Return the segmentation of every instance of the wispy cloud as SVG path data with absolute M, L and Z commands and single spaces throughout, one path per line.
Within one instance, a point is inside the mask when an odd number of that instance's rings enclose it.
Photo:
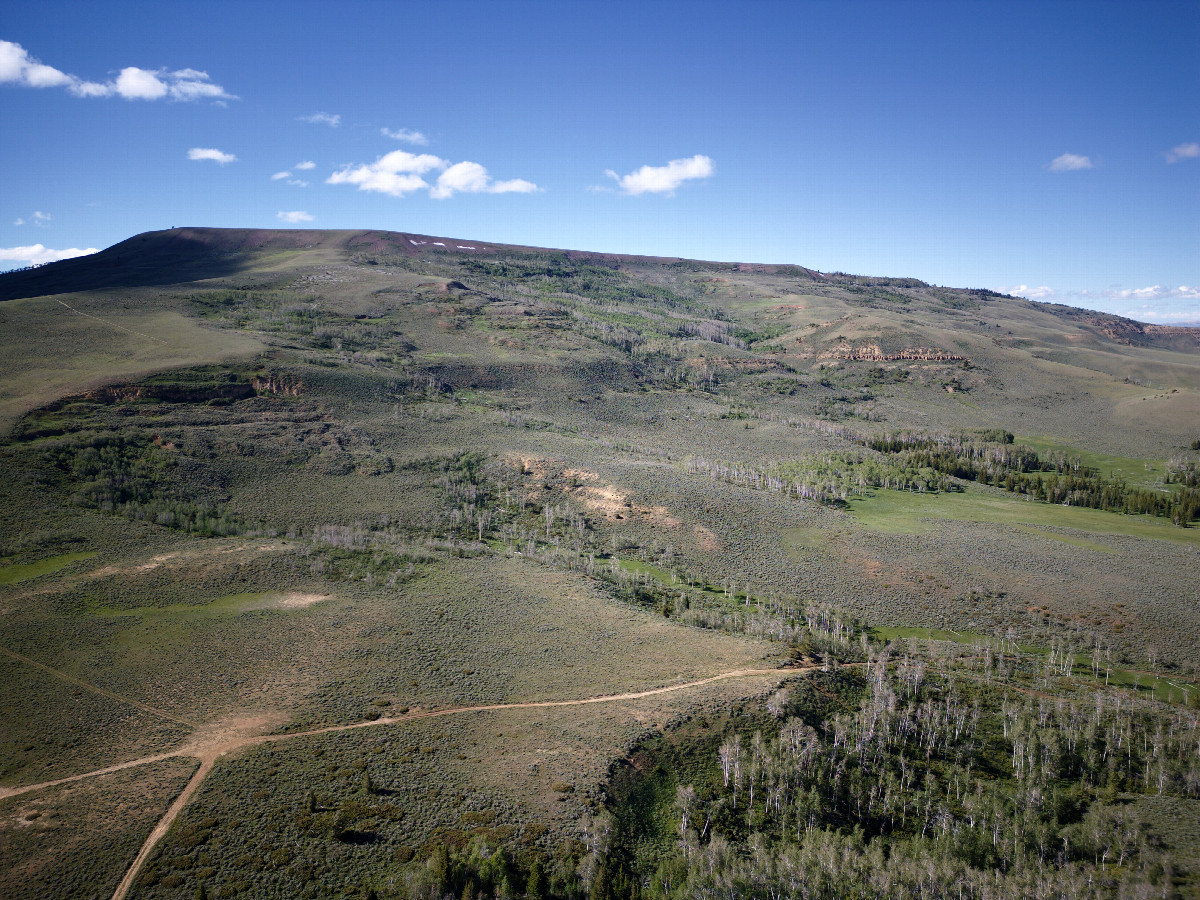
M 9 83 L 34 88 L 64 87 L 77 96 L 88 98 L 120 97 L 130 100 L 150 100 L 167 99 L 179 101 L 213 100 L 220 101 L 236 98 L 219 85 L 213 83 L 206 72 L 190 68 L 171 71 L 163 69 L 122 68 L 116 78 L 106 81 L 88 81 L 45 64 L 33 57 L 19 44 L 0 40 L 0 83 Z
M 294 178 L 291 171 L 282 171 L 276 173 L 271 176 L 271 180 L 275 181 L 286 180 L 286 184 L 294 186 L 304 187 L 308 187 L 308 182 L 299 178 Z M 315 167 L 315 163 L 309 162 L 303 162 L 296 165 L 295 168 L 301 170 L 308 170 Z
M 237 157 L 233 154 L 227 153 L 215 148 L 198 148 L 189 149 L 187 156 L 189 160 L 199 161 L 208 160 L 214 161 L 221 165 L 236 161 Z
M 616 181 L 623 193 L 631 195 L 639 195 L 645 193 L 661 193 L 670 195 L 685 181 L 709 178 L 715 171 L 713 160 L 707 156 L 698 154 L 689 158 L 672 160 L 667 165 L 658 167 L 646 165 L 635 171 L 622 176 L 611 170 L 606 170 L 605 174 Z
M 56 250 L 48 248 L 39 243 L 34 245 L 8 248 L 0 248 L 0 261 L 19 262 L 29 265 L 37 265 L 92 254 L 98 252 L 98 248 L 89 248 L 85 249 L 75 248 Z
M 71 92 L 83 97 L 98 97 L 119 96 L 128 100 L 148 100 L 169 99 L 178 101 L 219 100 L 237 99 L 218 85 L 212 83 L 206 73 L 191 69 L 174 71 L 141 69 L 137 67 L 127 67 L 122 69 L 115 80 L 103 83 L 78 81 L 70 86 Z
M 1170 287 L 1155 284 L 1139 288 L 1106 290 L 1097 295 L 1103 300 L 1096 304 L 1114 313 L 1141 321 L 1155 322 L 1159 324 L 1200 325 L 1200 286 L 1181 285 Z
M 392 139 L 399 141 L 421 146 L 429 145 L 428 138 L 421 132 L 404 128 L 392 130 L 385 127 L 381 129 L 381 134 Z
M 281 211 L 277 213 L 277 217 L 284 222 L 294 224 L 313 221 L 315 217 L 306 211 L 297 210 L 295 211 Z
M 294 167 L 297 170 L 306 171 L 315 168 L 315 162 L 311 161 L 304 161 L 296 164 Z
M 1175 163 L 1181 160 L 1186 159 L 1200 158 L 1200 143 L 1193 142 L 1178 145 L 1171 149 L 1166 155 L 1167 163 Z
M 398 198 L 419 190 L 428 189 L 432 198 L 445 199 L 457 193 L 527 193 L 540 190 L 534 183 L 521 179 L 493 181 L 484 166 L 477 163 L 466 161 L 454 164 L 430 154 L 414 154 L 401 150 L 396 150 L 381 157 L 373 163 L 347 166 L 327 178 L 328 184 L 355 184 L 360 190 L 384 193 Z M 435 171 L 441 172 L 435 184 L 431 186 L 423 176 Z
M 1093 168 L 1093 162 L 1088 156 L 1069 153 L 1064 153 L 1050 162 L 1048 166 L 1049 170 L 1057 173 L 1089 169 Z
M 27 221 L 23 216 L 15 220 L 13 224 L 16 226 L 23 226 L 29 222 L 36 226 L 43 227 L 54 218 L 50 215 L 39 210 L 32 213 Z
M 1112 287 L 1104 290 L 1072 289 L 1054 289 L 1046 286 L 1032 287 L 1023 284 L 1012 287 L 1001 287 L 998 291 L 1037 301 L 1059 303 L 1072 306 L 1103 311 L 1147 322 L 1162 324 L 1200 324 L 1200 286 L 1182 285 L 1171 287 L 1156 284 L 1137 288 Z
M 310 115 L 298 117 L 298 121 L 304 122 L 310 124 L 319 124 L 326 125 L 330 127 L 338 127 L 341 122 L 341 118 L 340 114 L 331 114 L 324 112 L 318 112 Z
M 1164 287 L 1158 284 L 1147 287 L 1121 290 L 1117 289 L 1105 293 L 1115 299 L 1155 300 L 1164 299 L 1175 299 L 1200 300 L 1200 287 L 1181 285 L 1177 287 Z M 1200 317 L 1200 311 L 1196 314 Z

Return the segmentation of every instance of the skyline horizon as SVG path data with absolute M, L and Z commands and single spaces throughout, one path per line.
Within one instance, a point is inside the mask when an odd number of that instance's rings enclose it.
M 1200 320 L 1200 62 L 1191 49 L 1200 38 L 1200 6 L 1174 1 L 1136 9 L 1118 3 L 854 3 L 753 4 L 735 18 L 716 2 L 556 6 L 536 0 L 486 5 L 452 1 L 436 9 L 350 1 L 334 15 L 314 0 L 208 7 L 120 0 L 99 9 L 51 0 L 13 12 L 0 39 L 0 117 L 10 125 L 0 158 L 0 264 L 23 265 L 76 255 L 182 219 L 216 227 L 321 226 L 486 236 L 495 242 L 621 253 L 788 264 L 992 290 L 1165 324 Z
M 180 230 L 246 230 L 250 231 L 343 232 L 353 233 L 379 231 L 416 237 L 438 238 L 530 250 L 609 256 L 627 256 L 648 259 L 676 259 L 717 265 L 790 266 L 807 269 L 820 274 L 895 280 L 913 280 L 934 287 L 962 290 L 985 290 L 998 295 L 1041 305 L 1060 306 L 1122 317 L 1142 324 L 1163 327 L 1200 328 L 1200 308 L 1194 318 L 1171 322 L 1153 322 L 1099 308 L 1052 300 L 1040 299 L 985 286 L 965 284 L 945 284 L 926 280 L 914 275 L 824 270 L 793 261 L 716 259 L 674 255 L 574 247 L 550 247 L 469 236 L 465 237 L 388 228 L 350 228 L 172 225 L 166 228 L 152 229 L 134 234 L 104 248 L 91 248 L 86 252 L 44 262 L 0 270 L 0 276 L 34 269 L 103 252 L 141 235 Z

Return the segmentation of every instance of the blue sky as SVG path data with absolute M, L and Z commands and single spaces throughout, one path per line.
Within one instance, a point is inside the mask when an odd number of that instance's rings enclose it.
M 917 277 L 936 284 L 997 289 L 1164 322 L 1200 322 L 1200 3 L 504 3 L 110 3 L 10 3 L 0 27 L 0 269 L 112 244 L 139 232 L 178 225 L 392 229 L 519 244 L 741 261 L 797 263 L 826 271 Z

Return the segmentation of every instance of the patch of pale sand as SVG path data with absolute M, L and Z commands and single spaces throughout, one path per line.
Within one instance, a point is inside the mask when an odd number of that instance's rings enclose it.
M 587 509 L 599 513 L 609 519 L 643 518 L 658 526 L 668 528 L 678 528 L 681 524 L 666 507 L 634 504 L 629 493 L 613 484 L 601 482 L 598 473 L 582 469 L 564 469 L 561 462 L 548 458 L 532 456 L 515 456 L 507 458 L 506 462 L 539 480 L 557 475 L 574 481 L 574 485 L 566 488 L 567 493 Z M 533 490 L 526 494 L 530 500 L 540 497 L 541 491 Z
M 239 611 L 262 610 L 287 610 L 304 608 L 331 598 L 331 594 L 297 591 L 269 592 L 261 594 L 238 606 Z
M 578 481 L 593 482 L 597 481 L 599 477 L 597 473 L 586 470 L 576 469 L 567 469 L 562 472 L 563 477 L 572 478 Z
M 529 474 L 537 478 L 543 478 L 548 474 L 553 461 L 544 457 L 520 455 L 505 458 L 506 463 L 519 469 L 524 473 Z
M 286 546 L 283 542 L 277 541 L 248 546 L 239 543 L 231 546 L 223 546 L 215 545 L 203 548 L 183 551 L 174 551 L 154 556 L 140 564 L 123 566 L 114 564 L 107 565 L 86 574 L 87 578 L 99 578 L 119 574 L 132 573 L 139 574 L 153 570 L 173 560 L 180 559 L 192 559 L 243 552 L 261 553 L 279 550 Z
M 709 529 L 699 525 L 695 525 L 692 530 L 696 537 L 698 546 L 703 550 L 707 552 L 716 552 L 721 549 L 722 545 L 714 532 Z
M 332 595 L 326 594 L 293 591 L 285 594 L 276 601 L 274 605 L 277 608 L 290 609 L 307 607 L 328 599 Z
M 160 566 L 164 563 L 179 556 L 179 553 L 166 553 L 151 558 L 151 560 L 134 568 L 134 572 L 143 572 L 152 570 Z
M 125 572 L 141 573 L 155 569 L 171 559 L 178 557 L 181 553 L 173 552 L 152 557 L 149 561 L 133 566 L 123 567 L 111 564 L 86 574 L 90 578 L 98 578 Z
M 289 721 L 289 715 L 279 710 L 259 710 L 255 711 L 243 711 L 199 726 L 188 737 L 186 743 L 174 752 L 178 755 L 194 756 L 201 759 L 211 759 L 222 753 L 243 745 L 250 739 L 267 734 Z

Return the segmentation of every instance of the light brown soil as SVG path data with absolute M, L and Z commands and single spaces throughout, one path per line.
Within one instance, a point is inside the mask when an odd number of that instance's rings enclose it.
M 112 900 L 124 900 L 145 863 L 212 769 L 218 758 L 245 747 L 358 729 L 380 727 L 415 720 L 487 711 L 565 707 L 633 700 L 690 689 L 729 679 L 759 676 L 782 677 L 815 670 L 820 666 L 806 666 L 789 669 L 741 669 L 687 682 L 639 691 L 578 699 L 493 704 L 429 710 L 419 710 L 402 715 L 284 734 L 265 734 L 261 732 L 285 721 L 281 713 L 264 712 L 239 716 L 199 728 L 182 747 L 175 751 L 134 760 L 79 775 L 44 783 L 0 790 L 0 799 L 178 756 L 190 756 L 200 759 L 201 765 L 149 835 L 114 894 Z

